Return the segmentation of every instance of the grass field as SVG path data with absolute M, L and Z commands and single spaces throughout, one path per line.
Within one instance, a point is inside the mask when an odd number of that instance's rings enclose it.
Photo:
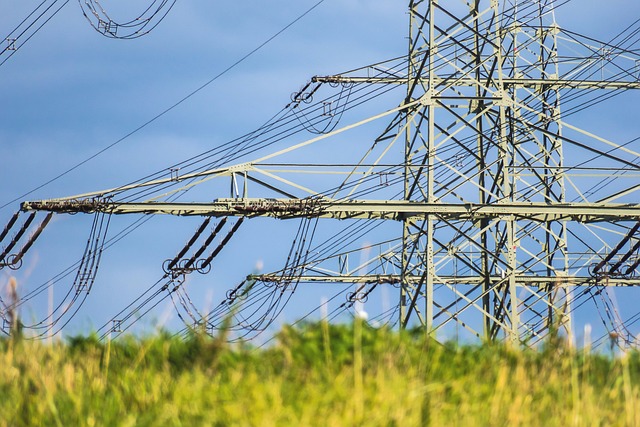
M 185 342 L 162 332 L 146 338 L 129 337 L 101 344 L 93 337 L 78 337 L 48 345 L 21 339 L 1 341 L 0 345 L 0 426 L 51 425 L 157 426 L 228 425 L 265 426 L 407 426 L 440 425 L 640 426 L 640 358 L 637 351 L 616 359 L 573 351 L 557 343 L 550 343 L 538 351 L 513 350 L 502 346 L 461 346 L 436 344 L 417 331 L 402 333 L 372 329 L 365 325 L 329 325 L 323 322 L 283 328 L 272 346 L 259 349 L 246 345 L 227 345 L 225 337 L 211 338 L 195 334 Z

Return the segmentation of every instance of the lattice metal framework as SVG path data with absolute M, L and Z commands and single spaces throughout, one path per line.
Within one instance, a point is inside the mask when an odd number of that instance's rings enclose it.
M 343 282 L 357 287 L 347 298 L 351 303 L 366 299 L 377 287 L 392 286 L 399 288 L 398 321 L 403 327 L 420 323 L 436 334 L 456 323 L 477 338 L 535 344 L 554 328 L 570 335 L 572 308 L 586 299 L 607 294 L 606 286 L 638 286 L 640 204 L 635 201 L 640 191 L 638 153 L 631 144 L 614 143 L 571 124 L 565 117 L 623 91 L 640 88 L 634 68 L 639 55 L 613 43 L 594 47 L 571 33 L 568 37 L 555 22 L 553 0 L 519 1 L 478 0 L 456 3 L 433 0 L 410 1 L 410 42 L 408 56 L 336 75 L 315 77 L 293 97 L 281 119 L 296 121 L 317 136 L 249 161 L 228 166 L 230 155 L 200 168 L 172 169 L 168 175 L 108 190 L 66 198 L 23 203 L 22 209 L 63 213 L 154 214 L 242 217 L 306 218 L 305 233 L 314 228 L 310 221 L 340 220 L 340 230 L 314 248 L 310 234 L 281 271 L 247 278 L 226 300 L 227 305 L 260 286 L 271 287 L 281 294 L 293 291 L 299 282 Z M 346 124 L 338 123 L 354 98 L 363 104 L 373 92 L 397 94 L 402 91 L 394 108 Z M 177 202 L 178 196 L 221 178 L 231 180 L 231 197 L 200 203 Z M 331 162 L 299 161 L 310 148 L 355 134 L 357 149 L 347 149 Z M 361 239 L 371 239 L 380 222 L 394 224 L 395 236 L 388 233 L 364 247 Z M 249 135 L 242 143 L 282 131 L 276 121 Z M 383 128 L 370 144 L 360 140 L 357 129 Z M 611 325 L 621 339 L 634 340 L 616 318 Z M 564 57 L 559 48 L 561 40 L 571 45 L 573 51 Z M 360 258 L 356 267 L 349 267 L 348 256 Z M 195 258 L 182 265 L 198 270 Z M 195 321 L 211 323 L 211 313 Z M 259 330 L 263 323 L 242 320 Z M 287 160 L 292 152 L 299 158 L 295 163 Z M 201 235 L 203 227 L 194 236 L 189 246 Z M 124 322 L 118 317 L 118 332 Z M 175 289 L 167 284 L 161 290 Z

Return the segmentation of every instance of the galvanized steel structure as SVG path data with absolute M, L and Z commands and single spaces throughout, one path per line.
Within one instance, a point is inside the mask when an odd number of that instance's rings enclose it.
M 620 43 L 598 45 L 562 30 L 555 22 L 555 1 L 479 0 L 452 3 L 434 0 L 418 0 L 409 2 L 409 55 L 340 74 L 315 77 L 291 98 L 286 117 L 294 117 L 317 136 L 255 159 L 230 166 L 225 162 L 187 171 L 172 169 L 170 174 L 104 191 L 51 200 L 24 202 L 22 210 L 72 213 L 196 215 L 206 217 L 273 217 L 282 219 L 337 220 L 360 224 L 359 241 L 334 240 L 332 252 L 316 259 L 309 255 L 310 238 L 282 271 L 250 277 L 226 299 L 229 306 L 243 287 L 275 286 L 282 294 L 304 282 L 343 282 L 357 286 L 347 297 L 350 304 L 365 300 L 376 287 L 397 286 L 400 300 L 395 315 L 402 327 L 420 324 L 437 335 L 455 323 L 479 339 L 504 340 L 534 345 L 552 330 L 571 335 L 572 309 L 586 299 L 607 297 L 606 286 L 639 286 L 640 169 L 638 144 L 612 142 L 571 124 L 566 117 L 612 95 L 640 88 L 635 66 L 640 56 Z M 316 162 L 304 157 L 306 149 L 336 138 L 372 125 L 382 129 L 372 142 L 358 141 L 359 161 L 344 161 L 337 152 L 334 162 Z M 356 94 L 360 87 L 369 91 L 403 90 L 395 107 L 344 125 L 337 122 L 349 105 L 345 96 Z M 231 180 L 231 197 L 218 197 L 212 202 L 178 202 L 176 196 L 219 179 Z M 375 224 L 381 221 L 397 223 L 397 238 L 374 244 L 379 254 L 362 247 L 361 237 L 373 238 Z M 629 344 L 634 340 L 614 311 L 607 308 L 612 333 Z M 178 256 L 170 266 L 169 280 L 196 268 L 197 256 L 175 275 Z M 575 47 L 570 55 L 560 51 L 561 41 Z M 347 265 L 356 253 L 361 258 L 356 267 Z M 298 152 L 298 161 L 277 161 Z M 275 132 L 273 123 L 261 129 L 262 133 Z M 319 95 L 324 89 L 335 90 L 324 98 Z M 210 315 L 200 318 L 203 323 L 211 323 Z M 123 321 L 114 317 L 117 332 Z

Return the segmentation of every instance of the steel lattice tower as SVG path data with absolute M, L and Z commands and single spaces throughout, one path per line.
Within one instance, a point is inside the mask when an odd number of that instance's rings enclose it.
M 231 166 L 226 164 L 150 180 L 108 190 L 66 198 L 23 203 L 23 210 L 117 214 L 149 214 L 196 215 L 208 217 L 272 217 L 288 219 L 363 221 L 366 225 L 384 221 L 399 224 L 397 240 L 352 268 L 345 266 L 348 255 L 358 251 L 349 246 L 313 260 L 303 248 L 282 271 L 250 277 L 251 286 L 275 283 L 283 293 L 294 282 L 342 282 L 356 285 L 356 291 L 348 295 L 350 303 L 365 299 L 376 287 L 390 285 L 399 287 L 398 323 L 403 327 L 419 323 L 434 333 L 456 323 L 480 339 L 499 339 L 534 344 L 554 329 L 571 336 L 573 305 L 609 286 L 638 286 L 640 205 L 632 200 L 640 190 L 637 180 L 630 186 L 615 179 L 624 173 L 638 174 L 638 153 L 627 145 L 609 141 L 563 121 L 565 99 L 569 100 L 569 113 L 606 95 L 640 87 L 625 61 L 636 56 L 610 44 L 568 61 L 558 55 L 560 28 L 555 24 L 553 0 L 523 1 L 476 0 L 454 5 L 435 0 L 415 0 L 409 4 L 409 54 L 397 65 L 382 63 L 341 74 L 316 77 L 293 97 L 288 109 L 294 116 L 326 87 L 340 89 L 340 95 L 331 94 L 314 104 L 317 114 L 304 119 L 320 135 L 272 154 Z M 357 162 L 338 160 L 331 164 L 275 164 L 274 159 L 381 121 L 387 123 Z M 343 93 L 362 87 L 404 88 L 403 99 L 394 108 L 341 127 L 335 123 Z M 216 178 L 231 180 L 231 197 L 200 203 L 178 203 L 172 197 Z M 298 176 L 287 176 L 303 166 L 309 174 L 346 178 L 329 182 L 320 191 Z M 602 61 L 623 71 L 604 76 Z M 607 186 L 598 184 L 604 172 Z M 388 272 L 390 263 L 399 271 Z

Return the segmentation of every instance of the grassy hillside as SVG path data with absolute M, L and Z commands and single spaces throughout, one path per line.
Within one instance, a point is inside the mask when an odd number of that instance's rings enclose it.
M 640 425 L 640 358 L 637 352 L 615 360 L 606 357 L 573 352 L 554 344 L 537 352 L 513 350 L 498 346 L 443 346 L 431 341 L 418 332 L 399 333 L 357 325 L 334 325 L 311 323 L 295 327 L 283 327 L 274 346 L 262 349 L 224 344 L 224 338 L 211 338 L 195 335 L 185 342 L 162 333 L 143 339 L 130 337 L 109 343 L 100 343 L 93 337 L 79 337 L 50 345 L 22 340 L 0 342 L 0 426 L 33 425 L 107 425 L 138 426 L 153 425 L 272 426 L 295 425 L 341 426 L 506 425 L 587 426 Z

